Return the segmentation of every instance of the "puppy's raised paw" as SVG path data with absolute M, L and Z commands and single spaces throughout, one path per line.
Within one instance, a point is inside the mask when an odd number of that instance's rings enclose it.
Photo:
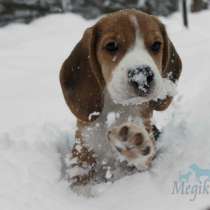
M 142 124 L 142 127 L 132 123 L 125 123 L 120 126 L 110 129 L 107 134 L 107 137 L 113 148 L 117 153 L 119 156 L 121 160 L 125 160 L 127 161 L 129 165 L 135 166 L 137 169 L 142 170 L 146 170 L 150 167 L 155 155 L 155 143 L 153 137 L 151 137 Z

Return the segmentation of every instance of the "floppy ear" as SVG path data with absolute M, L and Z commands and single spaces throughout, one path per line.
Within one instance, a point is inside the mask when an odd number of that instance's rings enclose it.
M 104 82 L 96 57 L 96 34 L 95 27 L 91 27 L 85 31 L 83 37 L 79 43 L 75 47 L 68 58 L 65 61 L 62 66 L 60 73 L 60 81 L 65 100 L 70 109 L 73 113 L 79 120 L 87 122 L 95 120 L 100 114 L 102 110 L 103 106 L 103 88 Z
M 161 30 L 163 35 L 164 43 L 163 55 L 162 66 L 162 76 L 165 78 L 169 78 L 172 82 L 176 82 L 179 78 L 181 74 L 182 68 L 182 63 L 180 58 L 173 44 L 169 38 L 164 25 L 162 23 L 161 25 Z
M 175 83 L 179 78 L 181 74 L 182 68 L 182 63 L 180 58 L 173 44 L 169 38 L 164 25 L 158 20 L 159 24 L 160 24 L 161 30 L 163 36 L 164 42 L 163 54 L 162 63 L 162 76 L 163 78 L 167 78 L 173 82 Z M 174 98 L 170 96 L 166 96 L 166 98 L 162 100 L 152 101 L 150 103 L 151 108 L 157 111 L 162 111 L 168 108 L 168 107 L 171 103 L 173 99 Z

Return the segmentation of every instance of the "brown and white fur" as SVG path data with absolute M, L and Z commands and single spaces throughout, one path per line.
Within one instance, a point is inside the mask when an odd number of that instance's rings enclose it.
M 86 184 L 92 180 L 96 176 L 99 165 L 104 164 L 108 167 L 109 163 L 116 162 L 115 168 L 120 167 L 120 162 L 126 162 L 128 166 L 134 167 L 139 170 L 143 170 L 147 169 L 151 166 L 151 162 L 155 155 L 155 143 L 152 128 L 152 119 L 153 111 L 164 111 L 171 103 L 173 98 L 175 83 L 180 77 L 182 65 L 179 57 L 173 45 L 168 36 L 164 26 L 156 17 L 143 13 L 133 9 L 129 9 L 116 12 L 108 15 L 100 20 L 93 26 L 87 29 L 81 39 L 63 65 L 60 74 L 60 79 L 63 92 L 67 104 L 77 119 L 78 129 L 76 133 L 76 143 L 70 155 L 70 163 L 73 172 L 70 178 L 77 184 Z M 130 83 L 128 76 L 129 70 L 141 68 L 147 66 L 153 75 L 151 84 L 147 92 L 139 92 L 134 85 Z M 109 117 L 114 118 L 110 124 L 110 122 Z M 159 49 L 154 50 L 159 44 Z

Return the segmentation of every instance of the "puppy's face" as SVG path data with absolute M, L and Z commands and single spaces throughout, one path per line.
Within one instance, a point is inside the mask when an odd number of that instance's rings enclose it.
M 104 18 L 97 24 L 97 38 L 96 55 L 109 93 L 114 101 L 122 104 L 137 103 L 151 100 L 156 97 L 160 88 L 162 78 L 163 56 L 164 40 L 159 21 L 152 16 L 134 11 L 124 12 L 119 12 Z
M 180 59 L 173 44 L 168 37 L 164 27 L 155 17 L 135 10 L 130 9 L 128 10 L 118 11 L 103 18 L 93 26 L 86 30 L 82 38 L 77 44 L 63 64 L 60 73 L 60 79 L 61 85 L 66 102 L 71 110 L 80 120 L 89 122 L 94 120 L 99 116 L 103 109 L 104 105 L 104 93 L 108 92 L 114 102 L 121 104 L 141 104 L 144 102 L 148 102 L 152 104 L 151 108 L 155 110 L 164 110 L 167 106 L 161 104 L 158 99 L 164 99 L 168 96 L 173 96 L 174 92 L 174 83 L 179 79 L 181 72 L 182 64 Z M 97 113 L 97 117 L 92 117 L 91 113 Z

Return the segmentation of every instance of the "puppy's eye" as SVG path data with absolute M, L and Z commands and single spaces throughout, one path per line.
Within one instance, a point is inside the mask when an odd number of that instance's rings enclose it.
M 118 43 L 115 41 L 111 41 L 109 42 L 105 45 L 105 49 L 109 52 L 114 53 L 118 51 L 119 47 Z
M 150 48 L 152 52 L 157 53 L 160 51 L 161 47 L 161 42 L 157 41 L 153 43 Z

